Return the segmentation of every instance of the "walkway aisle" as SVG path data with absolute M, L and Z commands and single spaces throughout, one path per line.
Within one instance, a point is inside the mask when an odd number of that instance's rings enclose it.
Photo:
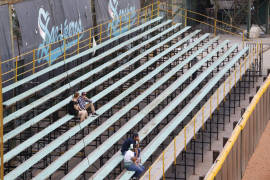
M 269 121 L 266 128 L 265 127 L 264 133 L 263 133 L 254 153 L 248 163 L 244 176 L 242 180 L 269 180 L 270 178 L 270 121 Z

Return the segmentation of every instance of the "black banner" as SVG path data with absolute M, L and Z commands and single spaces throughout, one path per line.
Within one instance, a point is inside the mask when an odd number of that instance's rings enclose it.
M 8 5 L 4 5 L 0 6 L 0 54 L 2 62 L 11 58 L 12 56 L 10 32 L 9 18 L 9 14 Z M 14 61 L 8 61 L 10 62 L 3 63 L 2 66 L 2 73 L 8 72 L 9 71 L 14 68 Z M 4 81 L 13 77 L 13 73 L 9 73 L 5 75 L 4 75 L 2 80 Z M 12 81 L 8 82 L 11 83 L 11 82 Z
M 38 64 L 42 61 L 49 61 L 49 59 L 52 61 L 63 55 L 64 51 L 64 45 L 62 40 L 67 38 L 78 34 L 91 27 L 92 27 L 92 16 L 90 2 L 89 0 L 62 0 L 58 1 L 50 0 L 33 0 L 14 4 L 15 8 L 19 21 L 22 36 L 23 44 L 23 52 L 31 50 L 35 48 L 39 48 L 35 55 L 37 59 L 44 57 L 41 61 L 37 61 Z M 77 44 L 78 40 L 77 38 L 72 39 L 67 39 L 65 47 L 68 52 L 72 45 Z M 44 48 L 45 45 L 59 41 L 61 42 L 54 44 L 51 48 L 51 57 L 48 56 L 49 52 L 49 46 Z M 78 39 L 83 39 L 83 33 Z

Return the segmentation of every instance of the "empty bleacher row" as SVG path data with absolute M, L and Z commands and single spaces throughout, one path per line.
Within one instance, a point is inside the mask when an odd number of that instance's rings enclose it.
M 4 101 L 8 113 L 4 117 L 5 132 L 4 137 L 5 149 L 4 162 L 10 164 L 5 170 L 5 179 L 45 179 L 49 178 L 54 179 L 112 179 L 116 178 L 129 179 L 133 174 L 125 171 L 121 162 L 123 158 L 119 150 L 124 139 L 128 137 L 133 131 L 139 132 L 142 149 L 142 162 L 151 164 L 162 150 L 164 141 L 170 142 L 174 134 L 178 134 L 189 121 L 194 113 L 200 109 L 205 101 L 209 98 L 208 94 L 215 91 L 219 84 L 226 78 L 237 62 L 247 55 L 248 50 L 244 49 L 240 51 L 236 45 L 229 47 L 229 41 L 219 42 L 217 37 L 211 38 L 209 34 L 201 34 L 200 30 L 192 31 L 191 27 L 184 27 L 180 24 L 173 24 L 171 20 L 164 20 L 158 17 L 86 51 L 65 60 L 13 84 L 3 88 L 3 94 L 15 89 L 20 89 L 24 84 L 60 67 L 67 67 L 63 73 L 52 78 L 29 89 L 23 88 L 23 92 L 18 95 Z M 98 117 L 90 117 L 80 123 L 76 118 L 67 114 L 66 107 L 75 91 L 86 92 L 95 104 L 97 108 Z M 96 50 L 105 51 L 84 62 L 78 61 L 81 57 L 87 56 Z M 72 62 L 76 62 L 76 66 L 67 66 Z M 109 45 L 113 48 L 103 48 Z

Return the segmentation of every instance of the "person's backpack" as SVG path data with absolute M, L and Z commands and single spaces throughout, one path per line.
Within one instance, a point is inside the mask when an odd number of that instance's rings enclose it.
M 71 100 L 68 105 L 68 112 L 70 115 L 74 115 L 74 104 Z

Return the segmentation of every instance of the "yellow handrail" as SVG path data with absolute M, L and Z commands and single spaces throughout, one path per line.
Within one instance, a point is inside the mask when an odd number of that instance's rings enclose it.
M 65 52 L 72 47 L 76 47 L 76 44 L 71 45 L 73 46 L 66 47 L 68 41 L 76 39 L 78 39 L 77 44 L 77 53 L 79 53 L 81 49 L 86 48 L 88 46 L 84 46 L 80 47 L 80 44 L 89 40 L 88 47 L 90 48 L 92 47 L 91 38 L 94 37 L 94 38 L 99 36 L 100 40 L 99 38 L 100 43 L 101 43 L 103 39 L 107 39 L 107 38 L 111 39 L 112 33 L 112 27 L 111 25 L 109 29 L 103 31 L 102 29 L 108 24 L 113 22 L 111 21 L 113 20 L 108 20 L 94 27 L 92 27 L 69 37 L 65 37 L 63 40 L 59 40 L 49 44 L 47 44 L 41 47 L 36 48 L 31 51 L 20 54 L 20 55 L 7 60 L 2 61 L 2 64 L 9 63 L 7 62 L 15 61 L 16 67 L 12 69 L 15 75 L 15 80 L 17 81 L 19 75 L 18 74 L 18 69 L 26 65 L 24 65 L 18 66 L 18 61 L 20 61 L 20 59 L 24 59 L 24 56 L 26 56 L 32 53 L 33 59 L 32 64 L 32 68 L 31 68 L 33 73 L 36 73 L 38 68 L 47 64 L 51 65 L 51 63 L 55 62 L 61 59 L 61 58 L 66 59 L 66 57 L 74 54 L 74 52 L 69 53 Z M 147 11 L 150 7 L 151 9 L 151 14 L 146 15 L 150 17 L 145 17 L 145 21 L 149 19 L 152 19 L 153 17 L 158 15 L 159 11 L 159 2 L 155 2 L 147 6 L 128 13 L 121 16 L 120 19 L 119 29 L 120 33 L 122 32 L 122 28 L 126 26 L 129 30 L 131 27 L 130 22 L 131 24 L 131 13 L 137 13 L 138 15 L 138 21 L 133 25 L 139 25 L 141 17 L 145 15 L 140 12 Z M 61 44 L 62 42 L 64 45 L 64 54 L 55 59 L 52 59 L 52 55 L 59 53 L 61 50 L 56 51 L 58 52 L 52 52 L 52 46 L 56 45 L 57 43 Z M 36 56 L 39 50 L 45 49 L 47 48 L 48 50 L 48 55 L 41 57 L 37 57 L 36 59 Z M 36 62 L 46 58 L 48 58 L 48 62 L 43 63 L 36 66 Z M 80 38 L 85 32 L 89 32 L 89 36 L 87 35 L 89 38 L 84 39 L 80 41 Z M 123 23 L 122 18 L 126 16 L 128 16 L 128 22 L 124 22 Z M 99 29 L 99 33 L 92 36 L 92 32 L 95 32 L 96 29 Z M 2 82 L 4 83 L 8 82 L 14 79 L 14 77 L 11 78 Z M 1 73 L 3 75 L 2 76 L 10 72 L 9 70 L 9 72 L 5 72 Z M 104 36 L 104 35 L 107 31 L 108 32 L 108 36 Z M 155 5 L 158 5 L 156 9 L 154 9 Z M 23 70 L 29 72 L 28 69 Z M 24 74 L 25 73 L 21 73 L 20 75 Z
M 193 126 L 193 137 L 195 140 L 196 134 L 196 119 L 198 115 L 201 115 L 201 119 L 202 129 L 204 129 L 205 118 L 205 105 L 203 105 L 200 111 L 196 113 L 192 120 L 186 125 L 184 126 L 183 131 L 180 132 L 173 140 L 173 146 L 174 152 L 172 156 L 172 154 L 168 155 L 173 158 L 174 164 L 176 164 L 176 152 L 177 146 L 176 141 L 177 137 L 181 136 L 183 139 L 184 149 L 186 152 L 187 148 L 187 128 Z M 218 105 L 220 100 L 222 101 L 222 99 L 219 100 L 220 88 L 224 87 L 223 95 L 223 99 L 225 102 L 226 88 L 226 83 L 229 84 L 230 88 L 229 89 L 233 86 L 231 86 L 233 76 L 237 77 L 235 76 L 236 72 L 240 72 L 238 78 L 240 79 L 242 75 L 243 72 L 241 70 L 242 65 L 244 65 L 245 71 L 246 73 L 247 67 L 247 59 L 245 56 L 242 63 L 240 60 L 239 66 L 240 70 L 235 69 L 235 71 L 219 86 L 216 91 L 217 103 L 216 109 L 217 108 L 218 110 Z M 164 170 L 166 165 L 164 160 L 165 155 L 168 150 L 169 146 L 167 146 L 163 151 L 161 156 L 160 156 L 152 163 L 151 168 L 153 167 L 160 162 L 161 159 L 162 163 L 162 173 L 163 179 L 165 178 L 165 174 Z M 239 134 L 239 133 L 246 123 L 247 120 L 243 120 L 241 124 L 241 126 L 237 127 L 235 131 L 232 136 L 232 137 Z M 213 110 L 214 112 L 214 108 L 212 105 L 213 99 L 213 95 L 212 95 L 209 100 L 209 107 L 210 111 L 209 113 L 209 117 L 211 117 Z M 264 89 L 263 92 L 259 91 L 260 98 L 270 84 L 270 76 L 269 76 L 267 81 L 267 85 L 265 85 L 260 89 Z M 248 119 L 251 113 L 254 109 L 255 107 L 251 107 L 254 108 L 251 110 L 246 110 L 250 113 L 245 113 L 243 117 L 243 119 Z M 222 155 L 219 160 L 219 165 L 221 160 L 222 164 L 223 163 L 228 155 Z M 232 148 L 232 144 L 228 145 L 227 145 L 229 149 L 224 149 L 225 153 L 229 154 L 229 150 Z M 149 172 L 149 179 L 156 179 L 157 174 L 152 177 L 150 171 Z M 218 170 L 213 170 L 214 177 L 217 173 L 220 168 L 220 166 Z M 256 95 L 254 99 L 257 99 L 256 104 L 259 100 L 258 95 Z M 229 141 L 233 143 L 237 140 L 235 139 Z M 148 173 L 144 174 L 143 178 L 147 175 L 147 174 Z M 249 55 L 249 59 L 251 57 L 250 53 Z M 258 49 L 259 52 L 262 49 Z M 248 68 L 251 68 L 250 64 Z M 214 178 L 209 178 L 212 179 Z
M 240 124 L 236 126 L 230 138 L 226 144 L 214 166 L 211 170 L 209 174 L 207 175 L 205 179 L 208 180 L 213 180 L 221 168 L 230 152 L 231 152 L 232 148 L 235 143 L 241 132 L 245 127 L 246 124 L 249 119 L 255 108 L 262 96 L 270 86 L 270 77 L 269 75 L 267 79 L 265 82 L 258 92 L 254 97 L 252 101 L 245 112 L 242 117 L 242 120 Z
M 108 20 L 98 25 L 82 31 L 69 37 L 66 37 L 55 42 L 47 44 L 42 47 L 38 47 L 31 51 L 23 53 L 20 55 L 4 61 L 1 63 L 4 64 L 15 60 L 18 66 L 18 62 L 26 56 L 32 54 L 35 59 L 33 57 L 32 68 L 32 72 L 35 73 L 38 71 L 36 64 L 41 60 L 48 59 L 49 62 L 45 62 L 38 65 L 40 67 L 48 64 L 49 65 L 65 58 L 74 54 L 74 52 L 69 53 L 65 52 L 72 47 L 76 47 L 76 44 L 68 45 L 70 46 L 64 48 L 63 56 L 60 56 L 55 59 L 52 59 L 53 55 L 62 51 L 60 49 L 56 52 L 52 52 L 52 47 L 57 46 L 57 44 L 64 44 L 65 47 L 69 41 L 77 40 L 77 53 L 81 52 L 85 47 L 87 50 L 87 46 L 84 46 L 82 43 L 89 41 L 88 48 L 92 47 L 91 39 L 99 37 L 99 41 L 101 44 L 104 40 L 112 38 L 112 25 L 110 25 L 108 29 L 104 30 L 106 26 L 113 22 L 113 20 Z M 244 37 L 244 30 L 240 28 L 205 15 L 197 12 L 182 8 L 177 6 L 180 10 L 184 11 L 184 15 L 181 13 L 174 14 L 174 12 L 169 10 L 162 10 L 169 14 L 176 15 L 184 17 L 184 25 L 186 26 L 188 20 L 198 22 L 214 29 L 214 36 L 217 30 L 237 36 L 241 36 L 244 46 L 244 40 L 250 40 Z M 161 3 L 162 2 L 158 1 L 157 2 L 150 4 L 145 7 L 132 11 L 137 14 L 137 20 L 134 25 L 138 26 L 142 22 L 139 22 L 143 20 L 145 21 L 159 15 L 165 2 Z M 129 30 L 131 27 L 131 11 L 130 13 L 125 14 L 120 17 L 119 32 L 121 33 L 124 26 L 126 26 Z M 213 21 L 213 24 L 201 21 L 192 17 L 189 17 L 189 14 L 194 14 L 202 16 Z M 225 25 L 229 27 L 240 31 L 243 34 L 238 34 L 230 31 L 224 28 L 217 26 L 220 25 Z M 42 57 L 39 57 L 39 51 L 48 49 L 48 54 Z M 17 72 L 19 68 L 24 65 L 21 65 L 16 67 L 13 71 L 15 75 L 15 80 L 17 80 L 18 76 Z M 4 81 L 5 82 L 13 81 L 14 77 L 12 77 L 9 79 Z M 85 33 L 87 33 L 86 38 L 80 39 Z M 124 16 L 126 20 L 128 17 L 128 22 L 123 22 Z M 167 6 L 176 7 L 172 3 Z M 6 72 L 2 72 L 2 76 L 8 73 Z M 99 31 L 96 35 L 91 33 Z M 28 71 L 28 67 L 23 71 Z M 148 14 L 148 10 L 152 12 Z M 79 46 L 82 45 L 82 47 Z M 255 52 L 258 53 L 258 51 Z
M 210 19 L 217 22 L 231 27 L 237 29 L 241 31 L 242 31 L 244 30 L 236 26 L 234 26 L 232 25 L 219 20 L 209 16 L 196 12 L 188 9 L 182 8 L 178 6 L 174 5 L 168 5 L 172 7 L 175 6 L 179 9 L 185 11 L 190 12 L 190 13 L 202 16 L 208 19 Z

